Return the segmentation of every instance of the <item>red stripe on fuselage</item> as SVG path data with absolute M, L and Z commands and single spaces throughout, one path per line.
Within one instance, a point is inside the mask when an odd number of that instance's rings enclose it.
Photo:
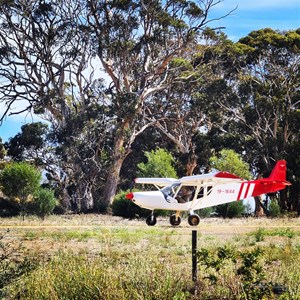
M 241 199 L 241 195 L 244 185 L 244 183 L 242 183 L 238 194 L 237 201 Z
M 243 199 L 247 198 L 247 195 L 249 191 L 250 185 L 248 182 L 248 186 L 247 186 L 245 194 Z

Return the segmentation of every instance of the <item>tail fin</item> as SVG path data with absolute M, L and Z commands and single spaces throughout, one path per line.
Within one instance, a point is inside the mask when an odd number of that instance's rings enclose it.
M 272 180 L 281 181 L 286 181 L 286 162 L 285 160 L 281 160 L 277 162 L 270 175 L 268 179 Z

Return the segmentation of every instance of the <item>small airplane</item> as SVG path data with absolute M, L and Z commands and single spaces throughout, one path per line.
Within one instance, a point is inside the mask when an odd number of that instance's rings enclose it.
M 196 226 L 200 223 L 200 217 L 194 211 L 204 208 L 227 203 L 278 191 L 283 189 L 292 183 L 286 181 L 286 160 L 279 160 L 276 164 L 269 177 L 260 179 L 247 181 L 233 174 L 224 171 L 201 175 L 187 176 L 180 179 L 168 178 L 136 178 L 134 183 L 147 184 L 152 184 L 158 189 L 157 191 L 135 192 L 130 192 L 125 197 L 141 207 L 152 211 L 150 215 L 146 218 L 147 225 L 154 226 L 157 221 L 153 210 L 158 209 L 176 211 L 176 213 L 170 216 L 170 225 L 177 226 L 181 223 L 180 212 L 185 211 L 189 212 L 188 221 L 189 225 Z

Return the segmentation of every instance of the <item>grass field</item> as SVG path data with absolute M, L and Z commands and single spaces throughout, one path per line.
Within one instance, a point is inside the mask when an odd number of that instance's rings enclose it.
M 127 220 L 117 217 L 98 215 L 67 215 L 63 216 L 51 216 L 44 221 L 29 216 L 24 222 L 21 218 L 0 219 L 1 242 L 0 247 L 1 266 L 0 273 L 0 294 L 3 299 L 153 299 L 161 300 L 166 299 L 300 299 L 300 220 L 296 218 L 272 219 L 238 219 L 228 220 L 213 218 L 203 219 L 197 228 L 198 260 L 198 278 L 196 282 L 192 282 L 192 266 L 191 237 L 193 228 L 183 219 L 182 224 L 176 228 L 170 226 L 167 218 L 159 218 L 156 226 L 148 227 L 143 220 Z

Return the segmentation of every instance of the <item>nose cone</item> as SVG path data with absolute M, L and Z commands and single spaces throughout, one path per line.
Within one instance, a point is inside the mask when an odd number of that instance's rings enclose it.
M 126 195 L 126 198 L 132 201 L 137 205 L 141 207 L 153 210 L 154 209 L 161 209 L 162 204 L 166 203 L 166 202 L 162 193 L 163 192 L 157 191 L 148 191 L 146 192 L 138 192 L 130 193 Z
M 131 191 L 131 193 L 126 194 L 125 198 L 131 201 L 132 201 L 133 197 L 134 199 L 134 195 Z

